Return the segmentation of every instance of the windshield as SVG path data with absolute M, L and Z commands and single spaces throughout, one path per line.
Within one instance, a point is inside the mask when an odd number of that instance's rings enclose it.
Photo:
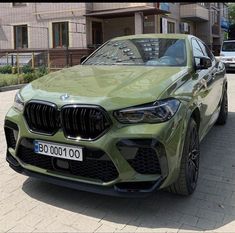
M 224 42 L 222 47 L 222 51 L 228 52 L 231 51 L 235 51 L 235 42 Z
M 187 62 L 185 39 L 178 39 L 156 38 L 139 38 L 137 39 L 129 39 L 113 41 L 112 40 L 108 42 L 101 48 L 91 56 L 88 60 L 83 63 L 83 65 L 134 65 L 157 66 L 185 66 Z

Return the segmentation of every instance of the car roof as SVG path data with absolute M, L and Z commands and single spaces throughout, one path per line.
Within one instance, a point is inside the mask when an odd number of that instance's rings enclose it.
M 235 40 L 224 40 L 223 43 L 226 42 L 235 42 Z
M 145 38 L 161 38 L 178 39 L 186 39 L 190 37 L 192 37 L 192 35 L 184 34 L 176 34 L 172 33 L 168 34 L 157 33 L 153 33 L 151 34 L 141 34 L 125 36 L 118 37 L 111 39 L 114 40 L 130 39 Z

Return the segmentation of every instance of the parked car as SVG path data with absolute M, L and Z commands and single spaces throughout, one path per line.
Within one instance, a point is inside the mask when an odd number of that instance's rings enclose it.
M 105 43 L 89 56 L 83 59 L 83 64 L 52 73 L 32 82 L 20 90 L 15 97 L 14 104 L 8 112 L 5 118 L 5 132 L 7 144 L 7 153 L 6 158 L 11 168 L 20 173 L 60 185 L 88 191 L 111 195 L 146 195 L 158 189 L 166 189 L 176 194 L 187 195 L 192 194 L 196 187 L 198 178 L 200 150 L 200 142 L 215 123 L 222 125 L 226 123 L 228 111 L 227 86 L 227 80 L 223 63 L 215 60 L 213 55 L 204 42 L 192 35 L 176 34 L 145 34 L 115 38 Z
M 224 63 L 226 70 L 235 70 L 235 40 L 227 40 L 225 41 L 224 41 L 221 48 L 220 57 L 221 61 Z

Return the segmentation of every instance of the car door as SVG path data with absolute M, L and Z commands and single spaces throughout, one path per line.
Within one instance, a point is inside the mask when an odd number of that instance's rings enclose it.
M 214 100 L 215 96 L 215 91 L 213 90 L 214 84 L 213 77 L 214 71 L 215 61 L 212 61 L 212 66 L 207 69 L 197 69 L 195 72 L 194 77 L 197 81 L 197 99 L 200 110 L 201 118 L 200 130 L 199 134 L 202 138 L 203 137 L 209 127 L 211 119 L 215 110 L 216 105 Z M 198 57 L 207 56 L 203 51 L 197 39 L 196 38 L 192 38 L 192 43 L 193 55 L 194 57 Z M 194 58 L 195 66 L 197 66 L 201 63 L 199 58 Z
M 197 41 L 202 49 L 202 50 L 205 55 L 206 56 L 210 57 L 212 61 L 212 66 L 213 67 L 209 68 L 209 76 L 207 82 L 207 87 L 208 85 L 211 89 L 211 98 L 210 107 L 213 114 L 215 113 L 219 106 L 222 94 L 223 88 L 223 77 L 224 75 L 223 70 L 218 67 L 218 63 L 215 58 L 211 51 L 209 49 L 202 41 L 198 40 Z

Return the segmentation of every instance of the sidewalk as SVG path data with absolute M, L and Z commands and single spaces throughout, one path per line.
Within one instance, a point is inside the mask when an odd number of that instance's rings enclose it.
M 228 122 L 226 126 L 215 126 L 206 137 L 201 144 L 201 151 L 200 172 L 197 189 L 193 195 L 189 197 L 182 197 L 159 191 L 146 199 L 116 198 L 82 192 L 45 183 L 19 174 L 10 169 L 5 159 L 6 146 L 3 131 L 3 122 L 5 114 L 13 102 L 14 95 L 17 91 L 1 92 L 0 96 L 1 103 L 0 108 L 0 157 L 0 232 L 185 232 L 194 231 L 235 232 L 235 74 L 228 74 L 229 114 Z

